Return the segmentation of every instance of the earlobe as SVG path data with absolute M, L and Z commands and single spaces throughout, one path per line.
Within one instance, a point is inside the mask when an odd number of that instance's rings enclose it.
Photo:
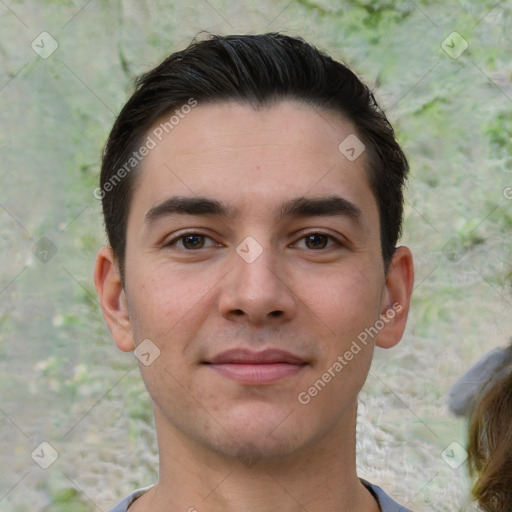
M 94 275 L 94 281 L 103 315 L 108 326 L 114 341 L 118 348 L 124 351 L 131 351 L 135 349 L 127 302 L 113 253 L 111 247 L 106 246 L 100 249 L 97 254 Z
M 379 333 L 376 345 L 382 348 L 390 348 L 396 345 L 401 339 L 405 328 L 409 310 L 414 280 L 414 272 L 412 255 L 410 251 L 407 247 L 398 247 L 394 254 L 386 277 L 385 290 L 383 297 L 381 311 L 381 315 L 384 325 L 383 329 Z

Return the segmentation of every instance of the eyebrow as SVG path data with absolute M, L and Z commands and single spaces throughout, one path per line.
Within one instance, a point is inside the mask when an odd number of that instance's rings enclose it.
M 279 219 L 291 217 L 343 216 L 361 224 L 362 210 L 351 201 L 339 196 L 329 196 L 318 198 L 311 198 L 301 197 L 286 201 L 278 207 L 278 215 Z M 233 218 L 238 213 L 239 209 L 214 199 L 206 197 L 185 197 L 175 196 L 167 199 L 149 210 L 145 217 L 145 223 L 150 224 L 164 217 L 176 215 L 214 216 L 226 218 Z
M 331 196 L 319 198 L 308 198 L 302 197 L 287 201 L 280 206 L 279 211 L 280 218 L 289 217 L 304 217 L 327 216 L 344 216 L 359 223 L 361 221 L 362 213 L 361 209 L 352 202 L 340 196 Z

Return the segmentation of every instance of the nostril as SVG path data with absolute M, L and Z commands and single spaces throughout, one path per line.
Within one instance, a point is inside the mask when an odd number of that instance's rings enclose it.
M 238 316 L 240 316 L 244 314 L 244 312 L 242 310 L 238 309 L 233 312 Z
M 270 314 L 270 315 L 275 317 L 280 316 L 284 313 L 283 312 L 279 310 L 275 310 L 277 311 L 272 311 Z

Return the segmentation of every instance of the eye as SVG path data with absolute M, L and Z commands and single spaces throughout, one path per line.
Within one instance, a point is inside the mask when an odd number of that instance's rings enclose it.
M 164 244 L 164 247 L 168 247 L 177 246 L 181 249 L 186 250 L 195 250 L 202 249 L 208 247 L 212 247 L 218 245 L 209 237 L 200 233 L 186 233 L 178 236 L 172 239 L 168 242 Z M 208 239 L 212 243 L 207 244 Z
M 313 250 L 319 250 L 329 248 L 335 245 L 341 246 L 342 244 L 335 239 L 331 236 L 323 233 L 309 233 L 299 240 L 305 242 L 305 248 Z

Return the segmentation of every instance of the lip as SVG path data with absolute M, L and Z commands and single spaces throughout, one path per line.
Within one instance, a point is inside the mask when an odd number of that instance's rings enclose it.
M 274 383 L 297 374 L 305 368 L 309 363 L 303 359 L 289 352 L 278 349 L 269 349 L 258 352 L 254 352 L 244 349 L 233 349 L 220 353 L 205 363 L 209 368 L 225 377 L 229 378 L 245 385 L 266 385 Z

